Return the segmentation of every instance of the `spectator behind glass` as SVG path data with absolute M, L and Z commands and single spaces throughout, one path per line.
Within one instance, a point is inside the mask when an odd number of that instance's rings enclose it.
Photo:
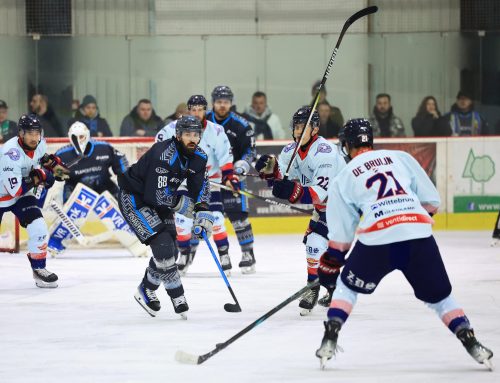
M 63 131 L 62 126 L 53 109 L 49 104 L 47 96 L 42 94 L 34 94 L 31 99 L 30 104 L 30 108 L 33 113 L 37 115 L 41 123 L 43 129 L 43 133 L 44 137 L 64 137 L 67 135 Z
M 74 122 L 79 121 L 85 124 L 89 130 L 91 137 L 109 137 L 113 136 L 113 135 L 105 118 L 100 117 L 100 114 L 95 97 L 91 95 L 86 95 L 83 99 L 81 105 L 75 113 L 75 117 L 69 120 L 68 125 L 68 129 Z
M 406 136 L 403 123 L 400 118 L 394 115 L 390 95 L 385 93 L 381 93 L 376 96 L 376 103 L 373 110 L 373 114 L 370 116 L 369 121 L 373 129 L 373 133 L 375 137 L 404 137 Z
M 445 136 L 451 136 L 451 130 L 446 119 L 442 117 L 438 107 L 436 99 L 432 96 L 427 96 L 422 101 L 416 115 L 411 122 L 415 137 Z
M 174 113 L 165 118 L 164 124 L 166 125 L 173 121 L 177 120 L 183 116 L 189 114 L 187 103 L 183 102 L 179 104 L 178 104 Z
M 138 103 L 122 121 L 120 131 L 120 136 L 143 136 L 154 137 L 158 131 L 163 125 L 163 121 L 155 112 L 150 100 L 146 99 L 141 99 Z
M 320 93 L 318 102 L 324 102 L 328 103 L 331 109 L 330 117 L 333 122 L 340 127 L 343 127 L 344 123 L 344 119 L 341 111 L 338 107 L 334 106 L 326 100 L 327 91 L 325 87 L 323 87 Z M 320 79 L 313 84 L 311 91 L 312 98 L 314 98 L 321 82 Z
M 488 126 L 487 122 L 478 112 L 474 110 L 474 105 L 472 100 L 472 96 L 470 93 L 460 90 L 457 95 L 455 104 L 453 104 L 450 111 L 444 116 L 449 124 L 453 136 L 472 136 L 488 134 Z
M 4 143 L 13 137 L 17 136 L 18 132 L 17 129 L 17 125 L 15 121 L 8 120 L 8 107 L 5 101 L 0 100 L 0 143 Z
M 334 121 L 332 120 L 331 115 L 331 106 L 327 102 L 323 101 L 319 102 L 317 108 L 320 120 L 320 125 L 318 135 L 319 135 L 325 138 L 337 138 L 338 134 L 341 127 Z
M 278 139 L 285 139 L 285 134 L 280 119 L 276 114 L 272 112 L 267 103 L 267 97 L 265 93 L 260 91 L 253 93 L 251 105 L 247 106 L 242 116 L 251 124 L 254 130 L 255 138 L 259 140 L 263 139 L 267 140 Z

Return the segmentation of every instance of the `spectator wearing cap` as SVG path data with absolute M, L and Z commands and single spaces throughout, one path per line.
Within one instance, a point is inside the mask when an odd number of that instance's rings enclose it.
M 164 124 L 166 125 L 173 121 L 177 120 L 183 116 L 184 115 L 188 115 L 189 113 L 187 104 L 184 102 L 179 103 L 176 108 L 174 113 L 165 118 Z
M 264 139 L 268 140 L 277 139 L 285 139 L 285 134 L 280 119 L 276 114 L 272 112 L 267 103 L 267 97 L 265 93 L 257 90 L 252 97 L 252 103 L 246 107 L 244 112 L 242 115 L 252 126 L 254 130 L 254 135 L 256 139 Z
M 391 102 L 391 98 L 389 94 L 381 93 L 376 96 L 376 103 L 373 110 L 373 114 L 370 116 L 369 121 L 373 129 L 373 135 L 376 137 L 406 137 L 404 126 L 401 119 L 394 114 Z
M 41 123 L 43 129 L 43 133 L 45 137 L 62 137 L 66 136 L 61 124 L 53 109 L 49 103 L 47 96 L 39 93 L 33 95 L 30 102 L 30 106 L 32 113 L 37 115 Z
M 68 127 L 70 127 L 74 122 L 79 121 L 85 124 L 88 128 L 90 132 L 91 137 L 109 137 L 113 136 L 111 131 L 109 125 L 106 120 L 100 116 L 100 112 L 98 107 L 97 102 L 95 97 L 91 95 L 85 95 L 80 106 L 75 113 L 75 117 L 69 120 Z
M 412 119 L 411 123 L 415 138 L 416 137 L 451 136 L 451 130 L 447 119 L 441 116 L 436 99 L 432 96 L 426 96 L 422 101 L 418 109 L 416 116 Z
M 457 95 L 455 103 L 451 107 L 451 111 L 444 116 L 448 120 L 452 132 L 452 136 L 475 136 L 488 134 L 488 126 L 487 122 L 478 112 L 474 110 L 473 97 L 468 91 L 460 90 Z
M 11 138 L 17 136 L 17 125 L 15 121 L 8 120 L 8 107 L 5 101 L 0 100 L 0 143 L 5 143 Z
M 137 136 L 142 137 L 144 136 L 153 137 L 157 134 L 158 130 L 162 128 L 164 124 L 161 118 L 154 111 L 151 101 L 147 99 L 141 99 L 128 115 L 123 118 L 120 130 L 120 136 Z
M 330 114 L 330 119 L 337 125 L 341 127 L 344 125 L 344 119 L 341 111 L 338 107 L 334 106 L 326 100 L 327 92 L 325 87 L 323 87 L 320 92 L 318 103 L 321 102 L 325 102 L 329 104 L 331 109 Z M 322 81 L 318 80 L 313 85 L 311 92 L 312 97 L 314 98 L 321 82 Z

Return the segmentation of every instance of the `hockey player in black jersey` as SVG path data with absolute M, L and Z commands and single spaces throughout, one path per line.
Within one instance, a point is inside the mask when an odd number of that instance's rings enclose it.
M 256 154 L 254 132 L 251 126 L 244 118 L 230 110 L 233 99 L 233 93 L 228 86 L 216 86 L 212 92 L 212 99 L 213 109 L 207 113 L 207 119 L 224 127 L 225 132 L 229 139 L 234 157 L 234 172 L 242 177 L 249 172 L 252 161 L 254 161 Z M 239 266 L 245 274 L 255 272 L 255 257 L 253 251 L 253 246 L 254 238 L 252 228 L 248 218 L 248 200 L 245 196 L 234 194 L 226 190 L 221 190 L 222 198 L 225 212 L 232 224 L 238 239 L 242 252 L 242 257 Z M 244 181 L 232 180 L 231 185 L 235 191 L 245 187 Z M 228 259 L 229 264 L 223 265 L 224 270 L 232 269 L 229 257 Z
M 200 233 L 204 231 L 210 236 L 214 219 L 209 210 L 210 191 L 208 178 L 206 170 L 207 156 L 198 146 L 202 132 L 201 122 L 193 116 L 184 116 L 176 123 L 176 136 L 164 141 L 156 143 L 133 165 L 118 179 L 120 188 L 119 199 L 120 208 L 127 222 L 134 231 L 141 242 L 150 246 L 153 254 L 142 280 L 135 295 L 135 299 L 151 316 L 155 316 L 160 309 L 160 303 L 156 295 L 156 289 L 163 283 L 174 307 L 175 312 L 184 317 L 188 307 L 175 259 L 177 252 L 174 212 L 194 218 L 194 233 Z M 176 191 L 185 179 L 187 183 L 187 195 L 179 195 Z
M 110 167 L 116 175 L 126 172 L 128 165 L 127 157 L 106 142 L 95 141 L 90 139 L 90 132 L 86 125 L 81 122 L 74 122 L 71 126 L 68 132 L 71 144 L 59 149 L 56 153 L 64 163 L 72 163 L 78 156 L 78 152 L 73 143 L 71 136 L 76 135 L 80 149 L 84 156 L 80 161 L 73 165 L 70 169 L 69 179 L 67 179 L 64 186 L 63 197 L 65 203 L 79 182 L 89 187 L 98 193 L 102 193 L 106 190 L 110 192 L 116 199 L 118 195 L 118 186 L 111 180 Z

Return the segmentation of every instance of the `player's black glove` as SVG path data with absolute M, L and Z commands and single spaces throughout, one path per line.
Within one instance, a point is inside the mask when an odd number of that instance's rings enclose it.
M 255 168 L 259 174 L 259 177 L 262 179 L 271 181 L 280 178 L 279 168 L 277 158 L 273 154 L 269 155 L 264 153 L 257 161 L 255 165 Z
M 70 171 L 63 162 L 60 157 L 53 154 L 45 154 L 40 160 L 41 165 L 47 170 L 51 171 L 54 175 L 57 181 L 62 181 L 70 178 L 69 175 Z
M 321 285 L 328 289 L 334 289 L 336 286 L 337 279 L 340 273 L 340 269 L 345 263 L 344 259 L 347 251 L 343 252 L 329 247 L 327 251 L 321 255 L 318 270 L 318 277 Z
M 302 196 L 304 192 L 304 188 L 299 183 L 295 181 L 285 180 L 275 180 L 272 191 L 272 193 L 275 197 L 283 199 L 287 199 L 291 204 L 298 202 Z

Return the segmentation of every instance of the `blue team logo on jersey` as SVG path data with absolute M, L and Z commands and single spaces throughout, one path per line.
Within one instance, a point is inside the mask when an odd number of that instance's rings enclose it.
M 289 144 L 282 150 L 286 153 L 295 148 L 296 144 L 295 142 Z
M 317 148 L 315 155 L 319 153 L 330 153 L 332 150 L 331 146 L 325 143 L 320 143 Z
M 13 161 L 18 161 L 20 158 L 20 154 L 19 150 L 15 148 L 10 148 L 5 154 Z

